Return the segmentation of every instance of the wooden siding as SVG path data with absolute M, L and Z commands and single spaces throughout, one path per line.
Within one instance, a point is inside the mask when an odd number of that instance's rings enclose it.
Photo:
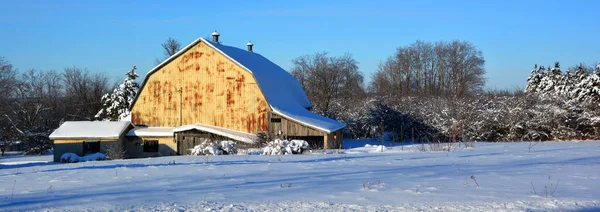
M 117 139 L 98 139 L 91 138 L 87 139 L 64 139 L 54 140 L 54 144 L 53 146 L 54 152 L 54 162 L 60 162 L 60 157 L 65 153 L 74 153 L 82 157 L 84 153 L 83 150 L 83 141 L 100 141 L 100 153 L 107 154 L 107 151 L 112 144 L 113 146 Z
M 127 157 L 132 158 L 154 157 L 163 156 L 172 156 L 177 155 L 177 145 L 173 137 L 130 137 L 125 143 Z M 144 152 L 143 141 L 149 141 L 154 140 L 158 141 L 158 152 Z
M 200 42 L 149 76 L 132 109 L 132 123 L 138 125 L 146 125 L 150 127 L 173 127 L 198 123 L 211 125 L 254 134 L 260 131 L 267 131 L 267 114 L 270 109 L 252 74 L 250 73 L 204 43 Z
M 311 128 L 311 127 L 301 124 L 292 120 L 289 120 L 283 117 L 273 113 L 269 113 L 269 133 L 272 135 L 276 135 L 280 129 L 284 136 L 324 136 L 325 132 Z M 272 122 L 272 119 L 278 119 L 282 122 Z
M 334 132 L 325 135 L 324 140 L 325 141 L 324 146 L 325 149 L 342 149 L 343 147 L 342 129 Z
M 199 145 L 205 142 L 209 142 L 218 143 L 222 141 L 234 141 L 236 144 L 238 149 L 256 148 L 259 144 L 250 144 L 243 142 L 235 141 L 230 138 L 210 133 L 194 129 L 190 130 L 175 133 L 175 139 L 177 143 L 177 153 L 180 155 L 187 155 L 191 154 L 191 150 L 197 145 Z

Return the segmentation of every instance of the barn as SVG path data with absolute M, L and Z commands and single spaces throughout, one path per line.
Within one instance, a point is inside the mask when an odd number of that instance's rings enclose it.
M 253 51 L 253 44 L 249 42 L 246 50 L 221 44 L 218 40 L 220 35 L 215 30 L 212 41 L 200 37 L 149 71 L 146 76 L 137 95 L 131 105 L 129 120 L 132 126 L 124 135 L 124 144 L 128 157 L 145 157 L 189 154 L 192 147 L 208 140 L 232 140 L 242 147 L 255 145 L 261 140 L 278 138 L 287 139 L 302 139 L 308 141 L 312 148 L 341 148 L 343 123 L 311 112 L 311 104 L 300 84 L 291 74 L 261 55 Z M 58 139 L 55 144 L 74 142 Z M 76 143 L 82 143 L 85 139 L 76 138 Z M 63 150 L 55 148 L 55 154 L 60 154 Z
M 157 139 L 151 136 L 155 132 L 171 132 L 156 135 L 171 136 L 171 143 L 176 144 L 175 151 L 179 154 L 186 154 L 184 150 L 208 138 L 220 138 L 232 140 L 242 143 L 253 143 L 263 134 L 271 138 L 278 137 L 289 139 L 305 139 L 316 148 L 340 148 L 342 141 L 342 129 L 346 126 L 338 121 L 310 112 L 311 104 L 299 83 L 291 74 L 261 55 L 253 51 L 253 43 L 247 43 L 247 50 L 219 44 L 219 33 L 214 32 L 212 41 L 200 37 L 166 60 L 149 71 L 142 84 L 141 89 L 131 107 L 131 122 L 137 127 L 127 134 L 143 141 Z

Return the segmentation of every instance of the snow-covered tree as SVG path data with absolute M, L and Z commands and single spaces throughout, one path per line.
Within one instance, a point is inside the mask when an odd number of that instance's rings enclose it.
M 526 92 L 533 92 L 537 91 L 539 85 L 541 81 L 541 73 L 540 75 L 541 67 L 538 69 L 537 63 L 533 68 L 531 72 L 529 78 L 528 76 L 527 83 Z
M 115 121 L 120 120 L 126 117 L 130 114 L 129 108 L 131 105 L 140 88 L 139 84 L 135 80 L 138 76 L 135 72 L 136 66 L 134 65 L 131 71 L 126 73 L 127 77 L 124 82 L 114 89 L 112 93 L 108 93 L 103 96 L 102 99 L 103 108 L 97 113 L 96 118 L 100 120 L 109 121 Z

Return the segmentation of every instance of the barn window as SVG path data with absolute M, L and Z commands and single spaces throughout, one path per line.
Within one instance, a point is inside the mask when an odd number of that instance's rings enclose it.
M 144 152 L 158 152 L 158 140 L 144 140 L 144 144 L 143 149 Z
M 91 154 L 95 153 L 100 152 L 100 141 L 83 141 L 83 155 Z
M 276 123 L 280 123 L 281 122 L 281 118 L 271 118 L 271 122 Z

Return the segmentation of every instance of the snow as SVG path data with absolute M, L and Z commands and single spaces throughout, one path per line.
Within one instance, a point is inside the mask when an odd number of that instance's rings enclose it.
M 130 122 L 124 121 L 66 121 L 48 137 L 53 140 L 61 139 L 86 138 L 99 138 L 118 139 L 124 132 L 130 126 L 132 126 Z
M 377 152 L 383 152 L 387 150 L 386 146 L 382 145 L 379 146 L 378 145 L 374 151 Z
M 274 141 L 270 142 L 268 142 L 266 146 L 262 149 L 262 154 L 265 155 L 271 155 L 294 154 L 299 154 L 303 152 L 305 150 L 309 148 L 309 145 L 307 141 L 303 140 L 290 140 L 292 141 L 276 139 Z
M 231 139 L 247 143 L 254 143 L 258 139 L 256 135 L 238 131 L 233 130 L 214 126 L 201 124 L 193 124 L 191 125 L 187 125 L 173 129 L 174 132 L 179 132 L 186 131 L 194 129 L 230 138 Z
M 191 150 L 191 155 L 224 155 L 222 154 L 232 155 L 237 154 L 238 150 L 237 148 L 237 144 L 233 141 L 222 141 L 217 143 L 209 142 L 205 142 L 199 145 L 197 145 L 193 148 Z
M 492 143 L 478 142 L 473 149 L 458 148 L 449 152 L 421 152 L 416 145 L 390 146 L 384 153 L 374 153 L 377 147 L 356 144 L 360 148 L 345 150 L 349 152 L 361 148 L 365 151 L 352 154 L 251 155 L 208 156 L 177 156 L 64 164 L 60 163 L 28 163 L 24 161 L 51 161 L 53 156 L 17 157 L 0 157 L 0 209 L 7 211 L 51 211 L 60 210 L 83 211 L 253 211 L 576 211 L 598 211 L 600 207 L 600 141 L 580 142 L 549 142 L 539 143 L 528 152 L 529 143 Z M 557 184 L 555 194 L 546 196 L 544 187 Z M 479 188 L 471 176 L 478 182 Z
M 224 152 L 228 154 L 237 154 L 237 144 L 233 141 L 221 141 L 220 144 L 220 146 L 223 151 Z
M 65 153 L 61 155 L 60 161 L 63 162 L 68 162 L 73 163 L 80 162 L 93 161 L 102 160 L 106 160 L 107 158 L 107 156 L 101 153 L 87 154 L 89 155 L 81 156 L 76 155 L 78 154 L 72 153 Z
M 180 132 L 194 129 L 230 138 L 231 139 L 248 143 L 254 143 L 257 139 L 256 135 L 224 128 L 213 126 L 201 124 L 194 124 L 178 127 L 141 127 L 137 126 L 129 131 L 126 136 L 151 137 L 173 137 L 175 132 Z
M 173 137 L 174 135 L 174 131 L 175 127 L 143 127 L 137 126 L 127 132 L 127 136 L 149 137 Z

